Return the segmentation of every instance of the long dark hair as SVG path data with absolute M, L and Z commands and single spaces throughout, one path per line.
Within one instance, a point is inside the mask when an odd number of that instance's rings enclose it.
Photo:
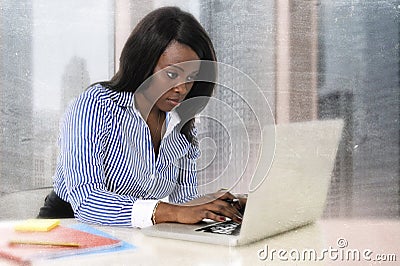
M 126 43 L 121 53 L 119 70 L 110 81 L 100 83 L 116 91 L 122 91 L 135 92 L 145 80 L 149 78 L 153 73 L 159 59 L 162 54 L 171 42 L 175 41 L 188 46 L 197 54 L 200 60 L 216 61 L 216 55 L 211 41 L 208 35 L 198 21 L 189 13 L 183 11 L 176 7 L 163 7 L 153 11 L 144 17 L 133 30 Z M 204 108 L 208 101 L 201 97 L 197 104 L 188 108 L 178 106 L 177 111 L 181 119 L 180 132 L 185 135 L 189 142 L 195 145 L 196 141 L 193 135 L 194 121 L 194 116 Z M 207 64 L 207 67 L 200 66 L 200 71 L 199 76 L 207 77 L 206 80 L 212 82 L 199 81 L 195 81 L 186 99 L 202 96 L 210 97 L 212 95 L 215 83 L 216 69 Z

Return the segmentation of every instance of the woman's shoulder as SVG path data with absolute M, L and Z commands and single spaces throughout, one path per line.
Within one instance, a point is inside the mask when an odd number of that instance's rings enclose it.
M 89 87 L 86 91 L 82 93 L 80 97 L 85 101 L 94 101 L 98 103 L 98 104 L 102 104 L 106 106 L 121 107 L 134 106 L 134 93 L 125 91 L 117 91 L 104 85 L 100 83 L 95 83 Z
M 80 98 L 85 98 L 99 101 L 103 101 L 109 99 L 111 99 L 113 92 L 108 88 L 104 86 L 100 83 L 95 83 L 87 88 L 80 96 Z
M 116 96 L 117 92 L 115 92 L 99 83 L 97 83 L 90 86 L 77 97 L 75 99 L 72 103 L 71 106 L 86 106 L 91 105 L 104 106 L 108 106 L 112 105 Z
M 109 109 L 106 107 L 112 105 L 112 91 L 104 86 L 98 83 L 97 83 L 90 86 L 78 96 L 73 100 L 71 101 L 66 110 L 65 113 L 86 112 L 86 110 L 100 108 L 105 110 Z

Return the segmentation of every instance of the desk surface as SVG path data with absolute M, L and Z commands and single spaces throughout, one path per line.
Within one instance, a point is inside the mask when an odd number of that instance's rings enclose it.
M 381 265 L 378 260 L 386 260 L 383 265 L 398 265 L 400 261 L 400 220 L 321 220 L 313 224 L 284 233 L 249 245 L 238 247 L 229 247 L 175 240 L 157 238 L 145 236 L 139 229 L 97 226 L 92 226 L 134 245 L 136 249 L 119 252 L 75 256 L 58 259 L 35 262 L 34 265 L 165 265 L 272 265 L 280 264 L 293 265 L 332 265 L 345 263 L 352 265 Z M 77 223 L 77 221 L 68 219 L 61 222 L 66 225 Z M 0 260 L 0 265 L 10 265 L 7 261 Z M 2 221 L 0 226 L 10 222 Z M 357 254 L 361 255 L 359 260 Z M 395 260 L 398 262 L 387 262 Z

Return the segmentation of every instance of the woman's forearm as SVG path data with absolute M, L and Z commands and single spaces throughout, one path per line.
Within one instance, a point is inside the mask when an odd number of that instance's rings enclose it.
M 172 204 L 164 202 L 160 202 L 156 208 L 153 218 L 153 222 L 157 223 L 174 222 L 179 222 L 177 217 L 178 215 L 179 210 L 179 206 L 177 205 Z

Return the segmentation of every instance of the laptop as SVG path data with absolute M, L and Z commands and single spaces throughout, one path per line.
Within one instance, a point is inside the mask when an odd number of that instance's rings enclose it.
M 275 125 L 275 142 L 276 146 L 272 164 L 270 164 L 271 152 L 265 146 L 268 140 L 267 135 L 261 150 L 260 159 L 249 190 L 246 207 L 241 225 L 237 225 L 231 221 L 226 222 L 212 223 L 204 222 L 192 225 L 173 223 L 163 223 L 141 229 L 144 234 L 150 236 L 232 246 L 243 245 L 285 232 L 313 222 L 322 216 L 324 208 L 337 151 L 341 137 L 343 126 L 343 120 L 321 120 Z M 263 136 L 268 134 L 270 128 L 263 131 Z

